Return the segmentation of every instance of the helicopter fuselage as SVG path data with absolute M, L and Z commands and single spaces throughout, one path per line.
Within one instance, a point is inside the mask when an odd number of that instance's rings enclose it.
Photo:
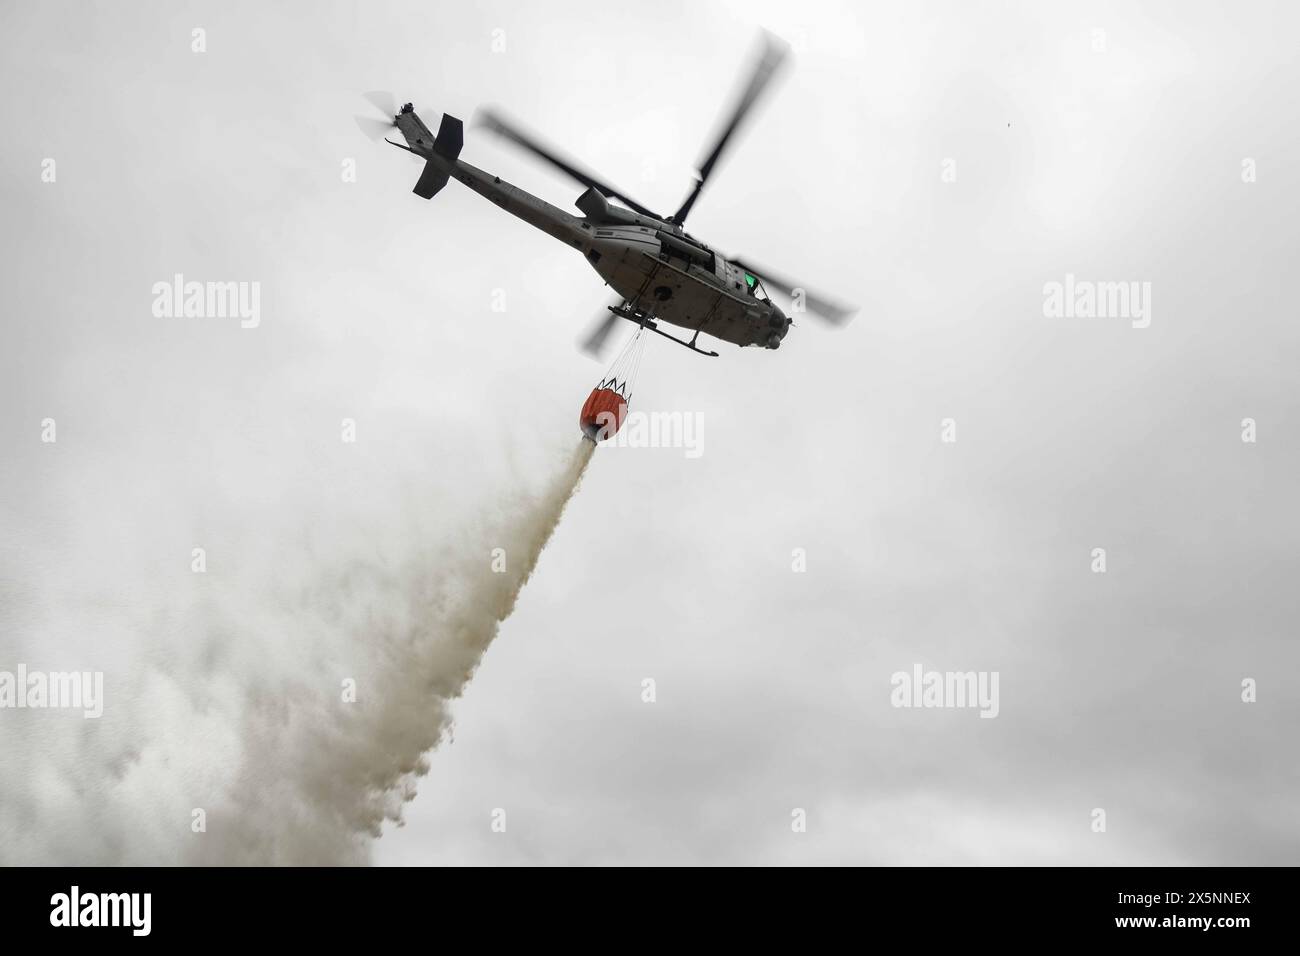
M 575 203 L 584 216 L 574 216 L 520 188 L 459 159 L 460 122 L 446 116 L 438 138 L 444 142 L 448 119 L 455 123 L 455 151 L 437 148 L 435 137 L 413 111 L 404 111 L 394 119 L 410 150 L 427 163 L 415 192 L 428 198 L 449 178 L 456 180 L 518 218 L 579 251 L 605 282 L 623 298 L 623 309 L 656 322 L 664 322 L 742 346 L 778 347 L 792 323 L 766 295 L 760 281 L 684 232 L 680 226 L 611 204 L 603 194 L 589 188 Z

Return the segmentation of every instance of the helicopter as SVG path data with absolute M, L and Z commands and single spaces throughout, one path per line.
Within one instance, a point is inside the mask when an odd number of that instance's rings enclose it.
M 459 158 L 465 140 L 462 120 L 444 113 L 435 136 L 408 102 L 398 109 L 391 93 L 363 94 L 388 120 L 357 116 L 362 130 L 422 159 L 425 165 L 412 192 L 429 200 L 453 178 L 525 222 L 579 251 L 620 298 L 602 314 L 580 344 L 585 352 L 598 357 L 619 319 L 627 320 L 704 356 L 717 357 L 719 353 L 698 346 L 700 333 L 743 347 L 779 348 L 793 322 L 768 295 L 768 285 L 794 300 L 796 312 L 806 311 L 834 325 L 844 325 L 857 310 L 821 297 L 765 268 L 723 254 L 684 231 L 684 223 L 734 135 L 786 59 L 789 47 L 767 33 L 745 87 L 697 168 L 698 173 L 684 201 L 671 216 L 660 215 L 599 178 L 489 107 L 477 112 L 478 125 L 516 145 L 587 188 L 574 203 L 583 216 L 575 216 Z M 689 340 L 663 331 L 660 322 L 692 332 Z M 406 144 L 386 138 L 389 129 L 397 129 Z

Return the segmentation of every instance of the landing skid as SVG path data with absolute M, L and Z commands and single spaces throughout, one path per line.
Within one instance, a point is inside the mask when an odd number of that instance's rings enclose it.
M 649 316 L 640 314 L 632 308 L 624 306 L 608 306 L 609 311 L 616 316 L 623 318 L 658 334 L 696 353 L 709 357 L 718 357 L 718 353 L 714 351 L 706 351 L 696 347 L 695 342 L 698 338 L 699 330 L 696 330 L 695 334 L 689 342 L 662 331 Z

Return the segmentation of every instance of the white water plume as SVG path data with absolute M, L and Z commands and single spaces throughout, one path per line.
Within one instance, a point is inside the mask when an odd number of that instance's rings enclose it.
M 193 603 L 134 616 L 168 620 L 169 644 L 157 643 L 148 660 L 110 677 L 110 704 L 104 721 L 64 720 L 62 713 L 6 712 L 7 748 L 0 760 L 0 858 L 7 863 L 343 864 L 368 862 L 370 842 L 399 816 L 429 766 L 428 754 L 452 729 L 451 702 L 460 696 L 534 570 L 596 447 L 583 439 L 559 472 L 538 494 L 505 510 L 491 533 L 502 549 L 505 566 L 491 567 L 486 555 L 433 547 L 404 555 L 396 564 L 341 555 L 317 563 L 299 586 L 238 587 Z

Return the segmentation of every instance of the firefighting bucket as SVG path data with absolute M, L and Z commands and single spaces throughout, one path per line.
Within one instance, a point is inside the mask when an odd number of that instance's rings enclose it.
M 609 439 L 622 427 L 627 415 L 633 386 L 645 348 L 646 332 L 644 328 L 638 328 L 604 376 L 588 396 L 580 412 L 580 427 L 584 435 L 594 443 Z

